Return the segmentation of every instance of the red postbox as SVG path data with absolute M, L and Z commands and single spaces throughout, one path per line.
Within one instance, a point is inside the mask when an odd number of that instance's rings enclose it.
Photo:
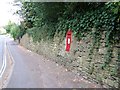
M 71 38 L 72 40 L 72 31 L 70 30 L 68 30 L 66 36 L 66 51 L 69 52 L 70 50 L 71 40 L 72 42 Z

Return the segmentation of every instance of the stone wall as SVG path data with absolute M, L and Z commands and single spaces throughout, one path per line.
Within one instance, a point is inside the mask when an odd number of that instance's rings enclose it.
M 25 35 L 24 35 L 22 39 L 20 44 L 28 49 L 29 49 L 39 54 L 41 54 L 45 55 L 53 60 L 57 63 L 64 66 L 69 70 L 75 73 L 83 76 L 83 77 L 92 81 L 95 81 L 100 84 L 104 86 L 102 87 L 118 87 L 118 77 L 116 76 L 118 65 L 117 67 L 118 56 L 118 52 L 117 54 L 118 48 L 114 48 L 113 53 L 112 60 L 109 66 L 105 69 L 104 70 L 101 68 L 104 63 L 105 63 L 104 54 L 106 54 L 106 51 L 104 37 L 104 33 L 103 35 L 103 39 L 100 40 L 101 44 L 99 49 L 98 52 L 96 51 L 91 55 L 93 56 L 90 60 L 90 48 L 92 44 L 92 41 L 91 36 L 88 36 L 82 40 L 79 41 L 79 42 L 75 39 L 77 38 L 72 37 L 72 42 L 70 52 L 66 52 L 65 49 L 65 39 L 60 35 L 56 35 L 53 41 L 45 41 L 41 40 L 41 42 L 33 42 L 32 37 L 31 37 L 27 34 Z

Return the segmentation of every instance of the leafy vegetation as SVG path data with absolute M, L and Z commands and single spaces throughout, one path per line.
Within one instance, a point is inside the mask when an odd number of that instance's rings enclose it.
M 4 28 L 5 28 L 7 33 L 10 33 L 10 30 L 13 24 L 10 20 L 8 23 Z
M 10 29 L 10 33 L 14 39 L 15 40 L 17 38 L 20 31 L 19 27 L 15 24 L 13 24 Z
M 58 33 L 61 32 L 65 35 L 66 31 L 69 29 L 71 29 L 73 31 L 74 37 L 75 35 L 77 39 L 80 40 L 87 36 L 88 35 L 92 35 L 93 43 L 93 44 L 90 51 L 92 51 L 89 53 L 93 53 L 95 51 L 93 50 L 98 50 L 100 45 L 100 41 L 102 37 L 103 33 L 105 33 L 105 47 L 107 48 L 107 52 L 105 56 L 106 61 L 105 62 L 102 68 L 106 67 L 110 62 L 111 60 L 112 55 L 112 51 L 113 45 L 120 43 L 120 2 L 98 3 L 96 2 L 92 3 L 88 2 L 70 3 L 71 2 L 67 3 L 62 2 L 60 3 L 55 3 L 33 2 L 23 2 L 22 5 L 21 10 L 17 11 L 17 15 L 18 13 L 24 20 L 25 21 L 21 22 L 20 29 L 20 33 L 22 34 L 17 34 L 17 35 L 22 37 L 26 32 L 30 35 L 32 36 L 34 41 L 39 41 L 42 39 L 44 40 L 53 39 L 56 32 Z M 16 28 L 14 27 L 11 33 L 13 34 L 13 37 L 15 37 L 14 33 L 13 32 Z M 8 25 L 7 29 L 8 33 L 10 29 L 9 28 L 10 26 Z
M 7 24 L 4 28 L 6 29 L 6 32 L 11 34 L 11 35 L 14 39 L 15 40 L 21 38 L 19 37 L 23 37 L 21 36 L 24 35 L 25 30 L 24 32 L 21 26 L 11 22 L 10 20 L 8 24 L 8 26 Z

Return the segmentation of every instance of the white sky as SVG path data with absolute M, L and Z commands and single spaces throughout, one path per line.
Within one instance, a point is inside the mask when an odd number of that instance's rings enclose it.
M 19 9 L 17 6 L 13 6 L 12 2 L 13 4 L 13 0 L 0 0 L 0 27 L 6 25 L 10 19 L 12 22 L 18 23 L 20 20 L 19 16 L 15 15 L 13 15 L 14 12 Z

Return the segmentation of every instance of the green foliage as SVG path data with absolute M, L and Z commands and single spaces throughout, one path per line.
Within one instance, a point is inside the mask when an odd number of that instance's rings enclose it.
M 14 39 L 14 40 L 17 39 L 18 35 L 20 32 L 20 31 L 19 27 L 15 24 L 11 27 L 10 32 L 10 33 Z
M 4 28 L 8 34 L 9 32 L 10 34 L 10 30 L 13 24 L 10 20 L 8 23 Z
M 26 32 L 26 30 L 25 23 L 22 21 L 19 26 L 20 30 L 19 35 L 18 33 L 18 38 L 22 38 L 22 37 Z
M 62 18 L 64 20 L 68 20 L 68 23 L 70 19 L 74 18 L 73 14 L 76 12 L 83 14 L 86 11 L 97 8 L 102 5 L 104 5 L 104 3 L 63 3 L 65 2 L 57 3 L 52 3 L 52 2 L 47 3 L 41 2 L 43 3 L 39 2 L 35 3 L 35 2 L 33 3 L 29 2 L 26 2 L 22 3 L 22 5 L 21 10 L 17 11 L 17 13 L 23 17 L 24 21 L 24 28 L 26 28 L 26 30 L 34 27 L 41 29 L 45 24 L 46 27 L 46 25 L 51 28 L 49 32 L 49 28 L 48 31 L 48 37 L 46 38 L 50 37 L 54 37 L 54 35 L 58 27 L 56 26 L 59 25 L 60 18 Z M 69 22 L 69 26 L 65 25 L 64 29 L 70 28 L 71 26 Z M 43 33 L 46 34 L 46 32 Z M 63 31 L 64 33 L 64 30 Z
M 106 51 L 105 58 L 106 60 L 103 66 L 105 67 L 110 63 L 112 54 L 112 46 L 118 43 L 120 43 L 120 34 L 119 36 L 120 30 L 120 4 L 119 2 L 101 3 L 82 3 L 84 2 L 76 3 L 69 3 L 71 2 L 65 3 L 47 3 L 41 2 L 37 3 L 29 2 L 24 2 L 22 7 L 20 11 L 16 12 L 23 17 L 24 21 L 23 20 L 23 25 L 20 25 L 24 28 L 23 32 L 25 32 L 27 29 L 27 33 L 33 37 L 34 41 L 40 41 L 41 39 L 45 40 L 49 39 L 53 39 L 55 32 L 64 32 L 62 33 L 65 37 L 65 32 L 69 29 L 71 29 L 73 31 L 73 35 L 77 37 L 78 40 L 85 38 L 87 35 L 91 35 L 93 40 L 92 46 L 90 52 L 91 53 L 95 52 L 94 51 L 94 50 L 98 50 L 100 45 L 100 42 L 103 32 L 107 32 L 105 34 L 105 42 L 106 42 L 105 46 L 107 49 L 107 53 Z
M 10 33 L 14 39 L 15 40 L 17 35 L 16 31 L 16 27 L 13 26 L 11 29 Z
M 8 25 L 7 25 L 3 28 L 5 28 L 8 34 L 9 32 L 14 39 L 15 41 L 20 35 L 20 29 L 19 25 L 15 24 L 16 23 L 9 22 Z
M 94 10 L 89 11 L 82 15 L 78 13 L 74 13 L 73 16 L 75 18 L 72 18 L 68 20 L 60 18 L 60 21 L 59 21 L 57 30 L 59 31 L 62 30 L 68 30 L 69 28 L 72 29 L 72 30 L 74 34 L 78 39 L 78 40 L 82 39 L 86 36 L 88 35 L 86 34 L 90 34 L 92 35 L 93 43 L 91 48 L 90 53 L 93 53 L 95 48 L 96 51 L 97 50 L 99 49 L 101 37 L 102 37 L 103 32 L 107 32 L 105 34 L 105 39 L 107 51 L 105 55 L 105 61 L 106 59 L 104 66 L 103 64 L 104 68 L 111 62 L 112 52 L 112 46 L 116 44 L 120 43 L 120 34 L 119 36 L 120 31 L 120 27 L 119 20 L 118 16 L 120 15 L 119 12 L 116 13 L 112 11 L 117 8 L 115 6 L 117 2 L 115 3 L 108 3 L 102 7 L 100 7 L 97 9 L 93 11 Z M 93 27 L 94 29 L 94 30 L 92 29 Z M 119 9 L 118 7 L 117 9 Z

